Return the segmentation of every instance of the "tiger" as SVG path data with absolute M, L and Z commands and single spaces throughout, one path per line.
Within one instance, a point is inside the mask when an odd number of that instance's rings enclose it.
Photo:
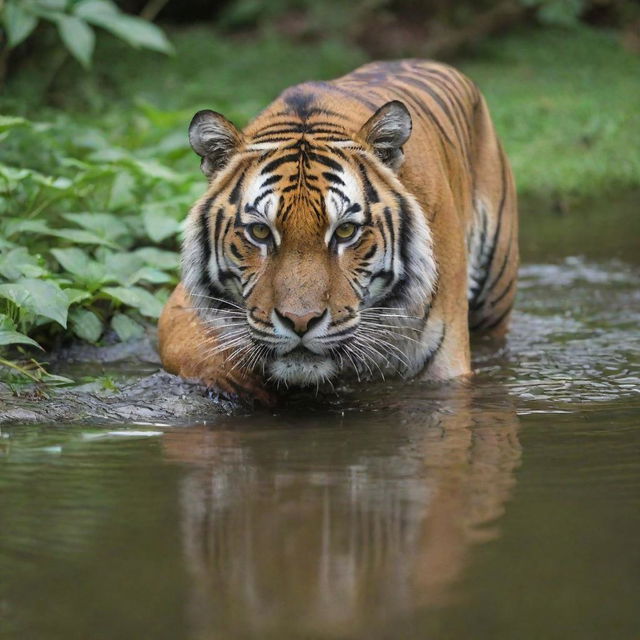
M 507 331 L 516 293 L 519 257 L 517 203 L 513 173 L 491 119 L 487 103 L 474 82 L 450 65 L 431 61 L 412 59 L 388 62 L 372 62 L 334 80 L 305 82 L 288 88 L 241 130 L 217 111 L 203 110 L 194 115 L 188 131 L 190 145 L 198 156 L 209 185 L 186 219 L 182 251 L 182 279 L 165 304 L 159 322 L 159 350 L 164 369 L 186 378 L 194 378 L 213 391 L 268 403 L 285 389 L 312 387 L 355 379 L 364 382 L 392 378 L 443 381 L 471 375 L 470 335 L 477 332 L 502 339 Z

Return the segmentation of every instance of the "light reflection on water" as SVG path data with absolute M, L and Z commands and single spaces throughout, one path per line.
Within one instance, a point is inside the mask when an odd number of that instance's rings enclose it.
M 367 392 L 345 389 L 340 397 L 298 398 L 279 414 L 213 418 L 210 423 L 180 427 L 136 426 L 103 429 L 77 426 L 9 427 L 0 442 L 0 637 L 31 638 L 425 638 L 640 638 L 635 596 L 640 588 L 640 446 L 639 271 L 625 264 L 568 259 L 558 265 L 525 265 L 513 330 L 506 345 L 476 344 L 477 376 L 471 382 L 437 386 L 418 383 L 372 385 Z

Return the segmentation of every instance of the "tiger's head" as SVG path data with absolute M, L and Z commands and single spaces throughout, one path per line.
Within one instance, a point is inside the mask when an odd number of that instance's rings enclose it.
M 347 118 L 325 108 L 309 107 L 309 97 L 294 96 L 298 108 L 261 117 L 243 133 L 216 111 L 198 111 L 189 128 L 190 145 L 201 158 L 201 168 L 210 181 L 209 188 L 189 214 L 183 249 L 183 281 L 205 326 L 218 333 L 223 346 L 240 367 L 261 368 L 268 379 L 288 385 L 314 386 L 346 369 L 371 376 L 385 368 L 411 372 L 411 359 L 399 345 L 405 337 L 413 342 L 431 297 L 436 275 L 431 237 L 424 213 L 396 176 L 403 160 L 403 147 L 411 134 L 411 116 L 401 101 L 388 102 L 358 127 Z

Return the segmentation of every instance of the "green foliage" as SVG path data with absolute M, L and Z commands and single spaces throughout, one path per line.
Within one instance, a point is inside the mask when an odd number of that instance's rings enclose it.
M 168 152 L 157 151 L 167 137 L 175 135 L 174 126 L 187 120 L 186 115 L 163 113 L 164 127 L 150 128 L 148 117 L 137 111 L 137 126 L 146 132 L 137 137 L 135 150 L 125 147 L 127 135 L 108 140 L 92 127 L 72 125 L 67 118 L 56 124 L 35 123 L 19 117 L 0 117 L 0 133 L 4 138 L 0 156 L 0 347 L 49 346 L 56 337 L 72 335 L 94 344 L 109 332 L 124 341 L 142 336 L 146 322 L 157 319 L 170 288 L 177 282 L 177 239 L 185 212 L 203 189 L 203 180 L 193 160 L 190 171 L 170 170 L 164 163 L 170 155 L 174 164 L 190 153 L 184 134 L 182 145 L 171 144 Z M 44 369 L 12 367 L 24 375 L 43 379 Z M 159 112 L 146 105 L 144 111 L 159 118 Z M 8 367 L 8 361 L 0 358 L 0 363 Z
M 92 27 L 97 26 L 109 32 L 136 48 L 145 48 L 165 53 L 172 53 L 172 46 L 159 28 L 140 18 L 123 14 L 112 0 L 7 0 L 0 4 L 0 22 L 6 34 L 6 48 L 11 49 L 20 44 L 33 33 L 40 21 L 52 23 L 57 29 L 60 38 L 68 51 L 86 68 L 90 67 L 95 45 L 95 35 Z
M 580 21 L 580 16 L 589 4 L 588 0 L 520 0 L 521 5 L 536 8 L 536 16 L 541 23 L 551 25 L 566 27 L 574 27 L 578 25 Z

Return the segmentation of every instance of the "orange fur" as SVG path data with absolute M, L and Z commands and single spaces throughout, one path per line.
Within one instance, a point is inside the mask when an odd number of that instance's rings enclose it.
M 222 389 L 244 389 L 250 395 L 265 387 L 261 369 L 286 382 L 289 368 L 298 372 L 289 379 L 312 383 L 352 369 L 370 377 L 386 373 L 440 380 L 470 373 L 469 330 L 505 335 L 515 293 L 518 262 L 516 197 L 510 166 L 497 138 L 484 100 L 472 82 L 448 65 L 412 60 L 393 63 L 372 63 L 329 83 L 308 83 L 288 89 L 241 133 L 220 115 L 203 111 L 195 116 L 189 135 L 210 180 L 209 189 L 190 214 L 184 252 L 183 282 L 165 308 L 160 323 L 160 351 L 165 369 Z M 310 357 L 300 360 L 269 346 L 295 330 L 323 319 L 326 325 L 316 343 L 309 339 Z M 340 365 L 314 355 L 340 326 L 349 327 L 350 344 L 345 336 Z M 357 238 L 345 245 L 335 234 L 343 215 L 357 221 Z M 255 223 L 269 228 L 268 244 L 250 236 Z M 205 349 L 214 342 L 230 349 L 207 356 Z M 242 332 L 245 309 L 253 338 Z M 248 344 L 257 337 L 265 341 L 261 349 Z

